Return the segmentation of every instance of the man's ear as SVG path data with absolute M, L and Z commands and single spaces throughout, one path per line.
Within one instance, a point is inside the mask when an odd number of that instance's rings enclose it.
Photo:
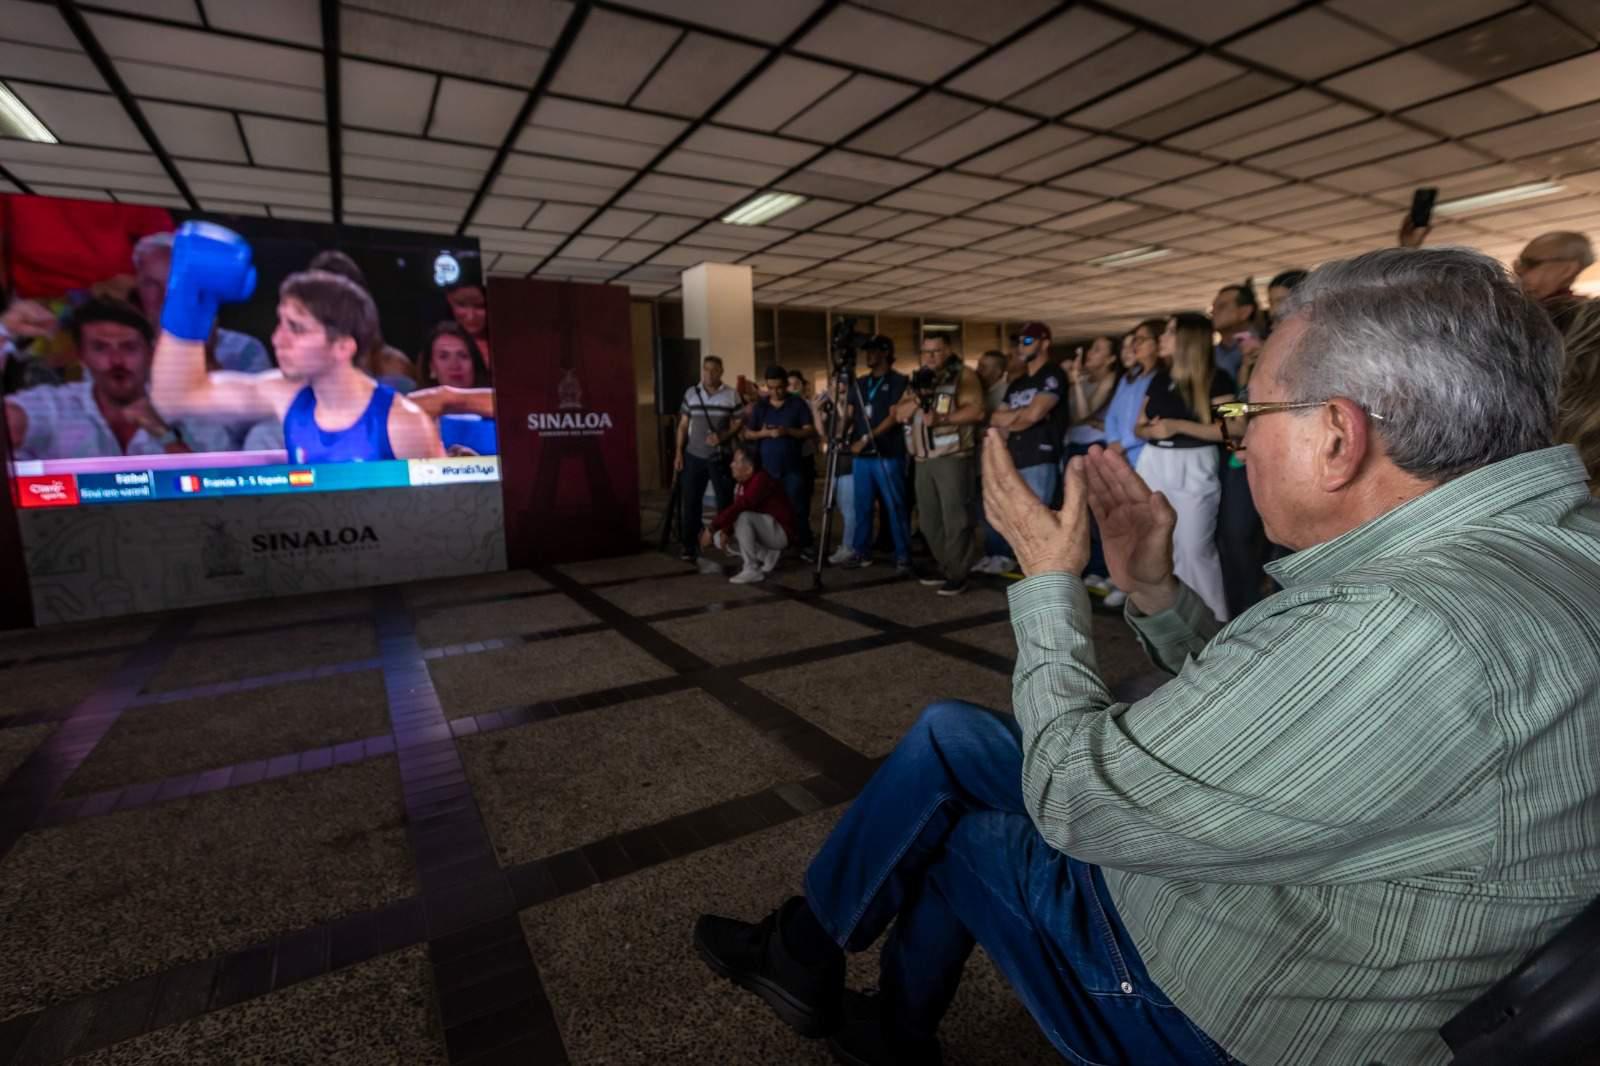
M 353 337 L 345 336 L 334 337 L 331 346 L 337 358 L 342 361 L 352 362 L 359 353 L 357 342 Z
M 1369 417 L 1363 409 L 1353 401 L 1343 397 L 1333 399 L 1318 412 L 1320 439 L 1318 443 L 1318 478 L 1324 491 L 1336 491 L 1347 486 L 1358 476 L 1375 445 Z

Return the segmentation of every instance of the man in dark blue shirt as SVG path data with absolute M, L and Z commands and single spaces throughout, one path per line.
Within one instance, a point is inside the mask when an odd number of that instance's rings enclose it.
M 908 377 L 892 370 L 893 345 L 889 337 L 875 336 L 864 348 L 869 373 L 857 379 L 852 398 L 855 425 L 853 431 L 855 525 L 854 558 L 843 565 L 850 567 L 871 565 L 872 513 L 874 501 L 881 495 L 894 542 L 897 569 L 904 574 L 912 574 L 908 502 L 906 488 L 906 447 L 904 430 L 894 412 L 908 385 Z
M 809 513 L 803 508 L 811 495 L 808 480 L 812 475 L 803 458 L 803 442 L 816 435 L 811 408 L 803 399 L 788 393 L 786 372 L 782 367 L 772 366 L 766 372 L 767 399 L 756 403 L 743 431 L 744 439 L 758 444 L 762 469 L 781 483 L 793 507 L 795 518 L 795 541 L 802 557 L 809 561 L 814 559 Z

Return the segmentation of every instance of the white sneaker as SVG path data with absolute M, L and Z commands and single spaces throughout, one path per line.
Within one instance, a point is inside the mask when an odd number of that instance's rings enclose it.
M 749 584 L 761 582 L 765 579 L 765 574 L 761 569 L 745 568 L 729 579 L 732 584 Z
M 770 573 L 778 564 L 782 556 L 782 552 L 780 549 L 772 548 L 763 550 L 760 566 L 760 570 L 762 574 Z
M 1018 567 L 1016 560 L 1009 557 L 995 557 L 996 559 L 993 570 L 988 572 L 998 575 L 1002 575 L 1009 572 L 1016 571 Z
M 995 573 L 993 566 L 996 557 L 986 555 L 981 558 L 970 568 L 972 573 L 991 574 Z
M 1108 579 L 1099 575 L 1090 574 L 1083 577 L 1083 583 L 1087 588 L 1104 592 L 1108 592 L 1111 587 Z
M 850 560 L 855 554 L 848 545 L 842 544 L 833 554 L 828 557 L 828 563 L 835 565 L 840 565 Z
M 1122 590 L 1112 587 L 1105 597 L 1103 602 L 1107 607 L 1116 608 L 1123 606 L 1126 602 L 1127 598 L 1127 593 Z

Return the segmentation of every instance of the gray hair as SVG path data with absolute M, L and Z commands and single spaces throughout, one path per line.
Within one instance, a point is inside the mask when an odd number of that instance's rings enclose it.
M 1284 320 L 1299 315 L 1307 329 L 1280 366 L 1278 380 L 1294 400 L 1318 402 L 1342 396 L 1383 417 L 1373 424 L 1392 462 L 1413 476 L 1437 483 L 1520 453 L 1550 446 L 1554 440 L 1563 352 L 1560 335 L 1546 313 L 1525 295 L 1500 262 L 1461 247 L 1422 250 L 1387 249 L 1320 266 L 1291 294 Z
M 167 231 L 148 234 L 139 239 L 132 251 L 132 262 L 137 270 L 146 258 L 154 254 L 172 255 L 174 240 L 174 233 Z
M 1549 248 L 1542 258 L 1554 259 L 1578 263 L 1585 270 L 1595 263 L 1595 254 L 1591 242 L 1585 234 L 1573 231 L 1555 231 L 1537 236 L 1529 243 L 1528 248 L 1539 245 Z

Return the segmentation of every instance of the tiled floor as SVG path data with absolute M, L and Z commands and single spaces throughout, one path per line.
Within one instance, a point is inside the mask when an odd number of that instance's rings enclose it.
M 952 696 L 1007 708 L 1012 644 L 1002 585 L 982 585 L 953 601 L 882 569 L 830 573 L 822 594 L 812 593 L 810 570 L 785 567 L 763 586 L 739 587 L 656 553 L 541 570 L 242 605 L 52 632 L 0 635 L 0 1063 L 579 1063 L 826 1063 L 825 1047 L 796 1038 L 752 998 L 715 979 L 688 949 L 691 919 L 704 909 L 756 917 L 797 888 L 806 861 L 871 769 L 928 701 Z M 1059 1061 L 980 950 L 942 1033 L 951 1066 Z M 1146 669 L 1118 619 L 1095 617 L 1102 671 L 1114 682 Z M 874 983 L 875 954 L 852 958 L 853 983 Z

